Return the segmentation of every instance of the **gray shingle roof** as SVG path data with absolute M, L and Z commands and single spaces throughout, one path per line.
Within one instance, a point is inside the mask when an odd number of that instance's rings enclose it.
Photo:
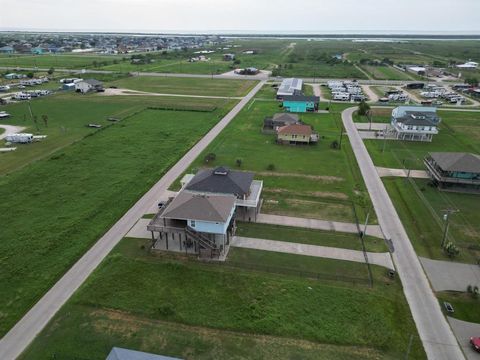
M 241 198 L 248 193 L 255 174 L 249 172 L 235 171 L 224 167 L 220 167 L 215 169 L 208 169 L 200 170 L 188 184 L 186 189 L 192 191 L 213 193 L 222 194 L 231 194 Z
M 480 173 L 480 155 L 470 153 L 450 152 L 434 152 L 430 153 L 431 157 L 443 171 L 452 171 L 461 172 L 476 173 Z
M 95 79 L 87 79 L 83 81 L 93 86 L 98 86 L 103 85 L 103 83 Z
M 280 121 L 285 123 L 286 124 L 291 124 L 298 123 L 299 121 L 299 116 L 295 114 L 287 113 L 275 113 L 273 117 L 273 121 Z
M 203 194 L 186 191 L 181 191 L 167 207 L 163 213 L 163 217 L 171 219 L 193 220 L 217 222 L 226 222 L 235 206 L 235 202 L 236 198 L 232 195 Z

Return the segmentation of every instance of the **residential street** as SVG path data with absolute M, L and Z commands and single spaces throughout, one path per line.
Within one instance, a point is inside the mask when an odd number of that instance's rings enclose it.
M 12 360 L 19 356 L 35 337 L 52 318 L 61 307 L 65 303 L 137 221 L 141 217 L 150 210 L 151 206 L 187 168 L 208 145 L 230 122 L 263 86 L 264 81 L 260 82 L 220 121 L 167 172 L 116 224 L 85 253 L 72 267 L 29 311 L 0 341 L 0 360 Z
M 432 360 L 441 360 L 464 359 L 464 356 L 448 323 L 441 310 L 438 302 L 435 297 L 418 258 L 391 200 L 379 176 L 363 142 L 353 122 L 352 115 L 358 107 L 352 107 L 342 111 L 342 119 L 353 150 L 376 212 L 381 227 L 386 236 L 392 240 L 395 248 L 393 259 L 403 286 L 405 296 L 410 307 L 411 312 L 428 358 Z

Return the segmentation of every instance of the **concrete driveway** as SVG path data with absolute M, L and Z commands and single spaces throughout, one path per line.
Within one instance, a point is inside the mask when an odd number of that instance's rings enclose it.
M 478 265 L 460 263 L 449 261 L 434 260 L 420 257 L 420 260 L 435 291 L 441 291 L 448 290 L 461 291 L 465 292 L 468 285 L 475 285 L 480 287 L 480 266 Z
M 230 247 L 236 247 L 276 252 L 332 259 L 356 262 L 365 263 L 364 253 L 361 251 L 341 248 L 329 247 L 281 241 L 253 238 L 235 236 L 230 243 Z M 391 258 L 390 253 L 378 253 L 366 252 L 370 264 L 378 265 L 390 269 L 395 270 Z
M 463 321 L 451 317 L 447 317 L 450 324 L 457 339 L 460 344 L 465 355 L 468 360 L 480 360 L 480 353 L 474 351 L 472 347 L 469 342 L 470 337 L 480 337 L 480 324 Z
M 0 133 L 0 140 L 4 139 L 8 135 L 22 132 L 25 128 L 25 127 L 16 126 L 12 125 L 5 125 L 1 124 L 0 127 L 1 128 L 5 129 L 5 133 L 4 131 L 1 135 Z

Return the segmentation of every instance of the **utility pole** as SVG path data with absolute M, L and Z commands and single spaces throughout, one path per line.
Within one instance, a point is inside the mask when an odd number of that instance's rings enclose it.
M 443 217 L 445 223 L 443 235 L 443 236 L 441 244 L 441 248 L 443 248 L 446 242 L 447 236 L 448 236 L 449 222 L 450 215 L 454 213 L 459 212 L 459 210 L 455 209 L 446 209 L 441 211 L 445 213 Z
M 384 135 L 384 140 L 382 150 L 382 154 L 385 150 L 386 144 L 387 135 L 387 131 L 388 127 L 386 125 L 384 132 L 383 137 Z
M 366 114 L 367 118 L 369 121 L 369 131 L 371 131 L 372 121 L 371 116 L 371 112 L 369 109 Z

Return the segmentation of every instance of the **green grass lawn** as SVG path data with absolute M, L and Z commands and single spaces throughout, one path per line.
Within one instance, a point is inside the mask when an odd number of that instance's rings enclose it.
M 245 80 L 207 79 L 201 78 L 186 78 L 158 77 L 154 76 L 150 77 L 141 76 L 139 77 L 129 77 L 112 82 L 107 85 L 113 85 L 122 88 L 150 92 L 176 94 L 196 95 L 219 96 L 228 96 L 237 97 L 246 95 L 253 87 L 257 81 Z M 190 99 L 180 100 L 187 103 Z
M 0 334 L 4 334 L 63 273 L 103 234 L 202 136 L 212 127 L 233 104 L 229 103 L 213 112 L 146 110 L 100 131 L 91 131 L 79 141 L 48 156 L 0 178 L 0 209 L 5 226 L 0 234 L 0 247 L 2 271 L 0 275 Z M 90 103 L 85 100 L 85 107 L 93 106 L 95 97 L 91 97 Z M 106 115 L 116 107 L 107 107 L 102 115 Z M 64 111 L 64 119 L 70 120 L 69 112 Z
M 374 275 L 384 278 L 373 288 L 348 285 L 342 282 L 328 284 L 299 277 L 285 277 L 274 274 L 244 270 L 227 266 L 170 260 L 150 254 L 140 248 L 144 240 L 124 239 L 67 304 L 55 317 L 23 355 L 21 359 L 44 359 L 53 355 L 97 359 L 104 358 L 112 345 L 132 348 L 190 359 L 252 358 L 319 358 L 312 351 L 325 348 L 325 352 L 320 352 L 323 359 L 341 359 L 353 356 L 368 359 L 382 358 L 395 359 L 405 352 L 410 334 L 417 334 L 398 280 L 387 280 L 386 276 Z M 415 337 L 411 356 L 416 359 L 425 358 L 420 341 Z M 220 350 L 217 339 L 226 339 Z M 260 341 L 266 346 L 263 350 L 258 350 Z M 279 348 L 275 346 L 279 338 L 283 339 Z M 324 267 L 330 269 L 335 265 L 330 263 Z
M 255 101 L 250 103 L 195 161 L 188 171 L 194 171 L 202 167 L 224 165 L 237 169 L 236 160 L 241 158 L 242 164 L 240 169 L 254 171 L 257 178 L 264 181 L 264 203 L 262 211 L 281 215 L 289 215 L 350 222 L 355 221 L 355 211 L 362 222 L 368 207 L 369 198 L 358 170 L 355 159 L 347 141 L 344 135 L 342 150 L 335 150 L 330 147 L 332 141 L 340 139 L 340 113 L 333 109 L 330 114 L 301 114 L 300 118 L 319 132 L 321 139 L 317 145 L 307 146 L 283 146 L 275 143 L 275 135 L 262 134 L 261 130 L 264 118 L 280 111 L 279 102 L 269 101 Z M 203 157 L 210 152 L 216 153 L 216 160 L 206 164 Z M 268 170 L 270 164 L 274 165 L 275 170 Z M 375 217 L 370 218 L 375 222 Z
M 419 255 L 437 259 L 445 259 L 445 255 L 439 245 L 441 241 L 444 226 L 442 209 L 453 208 L 461 211 L 451 217 L 450 230 L 451 239 L 462 250 L 457 260 L 467 262 L 476 262 L 480 257 L 480 218 L 477 210 L 479 198 L 477 195 L 443 192 L 429 186 L 427 180 L 411 180 L 386 178 L 384 182 Z M 439 111 L 441 118 L 440 130 L 431 143 L 400 141 L 386 141 L 384 153 L 382 150 L 384 141 L 366 140 L 365 143 L 376 166 L 396 168 L 424 169 L 423 159 L 429 151 L 462 151 L 480 154 L 480 120 L 478 113 L 468 112 Z
M 480 323 L 480 297 L 475 298 L 470 294 L 466 293 L 450 291 L 436 293 L 443 311 L 444 309 L 443 302 L 446 301 L 452 305 L 454 309 L 454 313 L 452 314 L 448 313 L 447 315 L 464 321 L 476 323 Z
M 120 55 L 107 55 L 85 54 L 73 54 L 60 54 L 56 55 L 50 54 L 38 55 L 22 54 L 0 55 L 0 66 L 27 67 L 52 68 L 85 68 L 92 67 L 93 61 L 100 62 L 106 61 L 109 62 L 113 62 L 113 60 L 119 60 L 123 57 Z
M 362 245 L 359 236 L 355 234 L 336 232 L 323 231 L 310 229 L 281 226 L 257 223 L 252 223 L 238 222 L 236 235 L 246 237 L 274 240 L 324 246 L 343 248 L 357 250 L 362 250 Z M 373 237 L 365 236 L 365 244 L 367 251 L 380 252 L 384 252 L 388 251 L 383 240 Z
M 178 98 L 166 97 L 139 97 L 117 96 L 107 97 L 96 94 L 82 95 L 74 93 L 64 93 L 33 100 L 30 103 L 33 115 L 38 117 L 37 126 L 30 116 L 28 103 L 22 102 L 8 105 L 2 108 L 13 116 L 8 119 L 2 121 L 2 123 L 25 127 L 25 132 L 47 135 L 48 137 L 40 142 L 30 144 L 18 145 L 16 152 L 0 153 L 0 175 L 11 172 L 29 163 L 43 158 L 62 148 L 97 132 L 99 130 L 86 127 L 90 123 L 99 124 L 105 127 L 112 124 L 107 118 L 112 117 L 123 119 L 149 106 L 158 107 L 174 108 L 178 106 L 192 110 L 224 107 L 227 101 L 219 99 L 189 99 L 180 103 Z M 42 115 L 48 115 L 47 125 L 43 122 Z M 1 146 L 5 141 L 0 141 Z
M 373 77 L 373 79 L 382 80 L 413 80 L 413 78 L 406 73 L 389 66 L 378 66 L 362 65 L 361 67 Z

